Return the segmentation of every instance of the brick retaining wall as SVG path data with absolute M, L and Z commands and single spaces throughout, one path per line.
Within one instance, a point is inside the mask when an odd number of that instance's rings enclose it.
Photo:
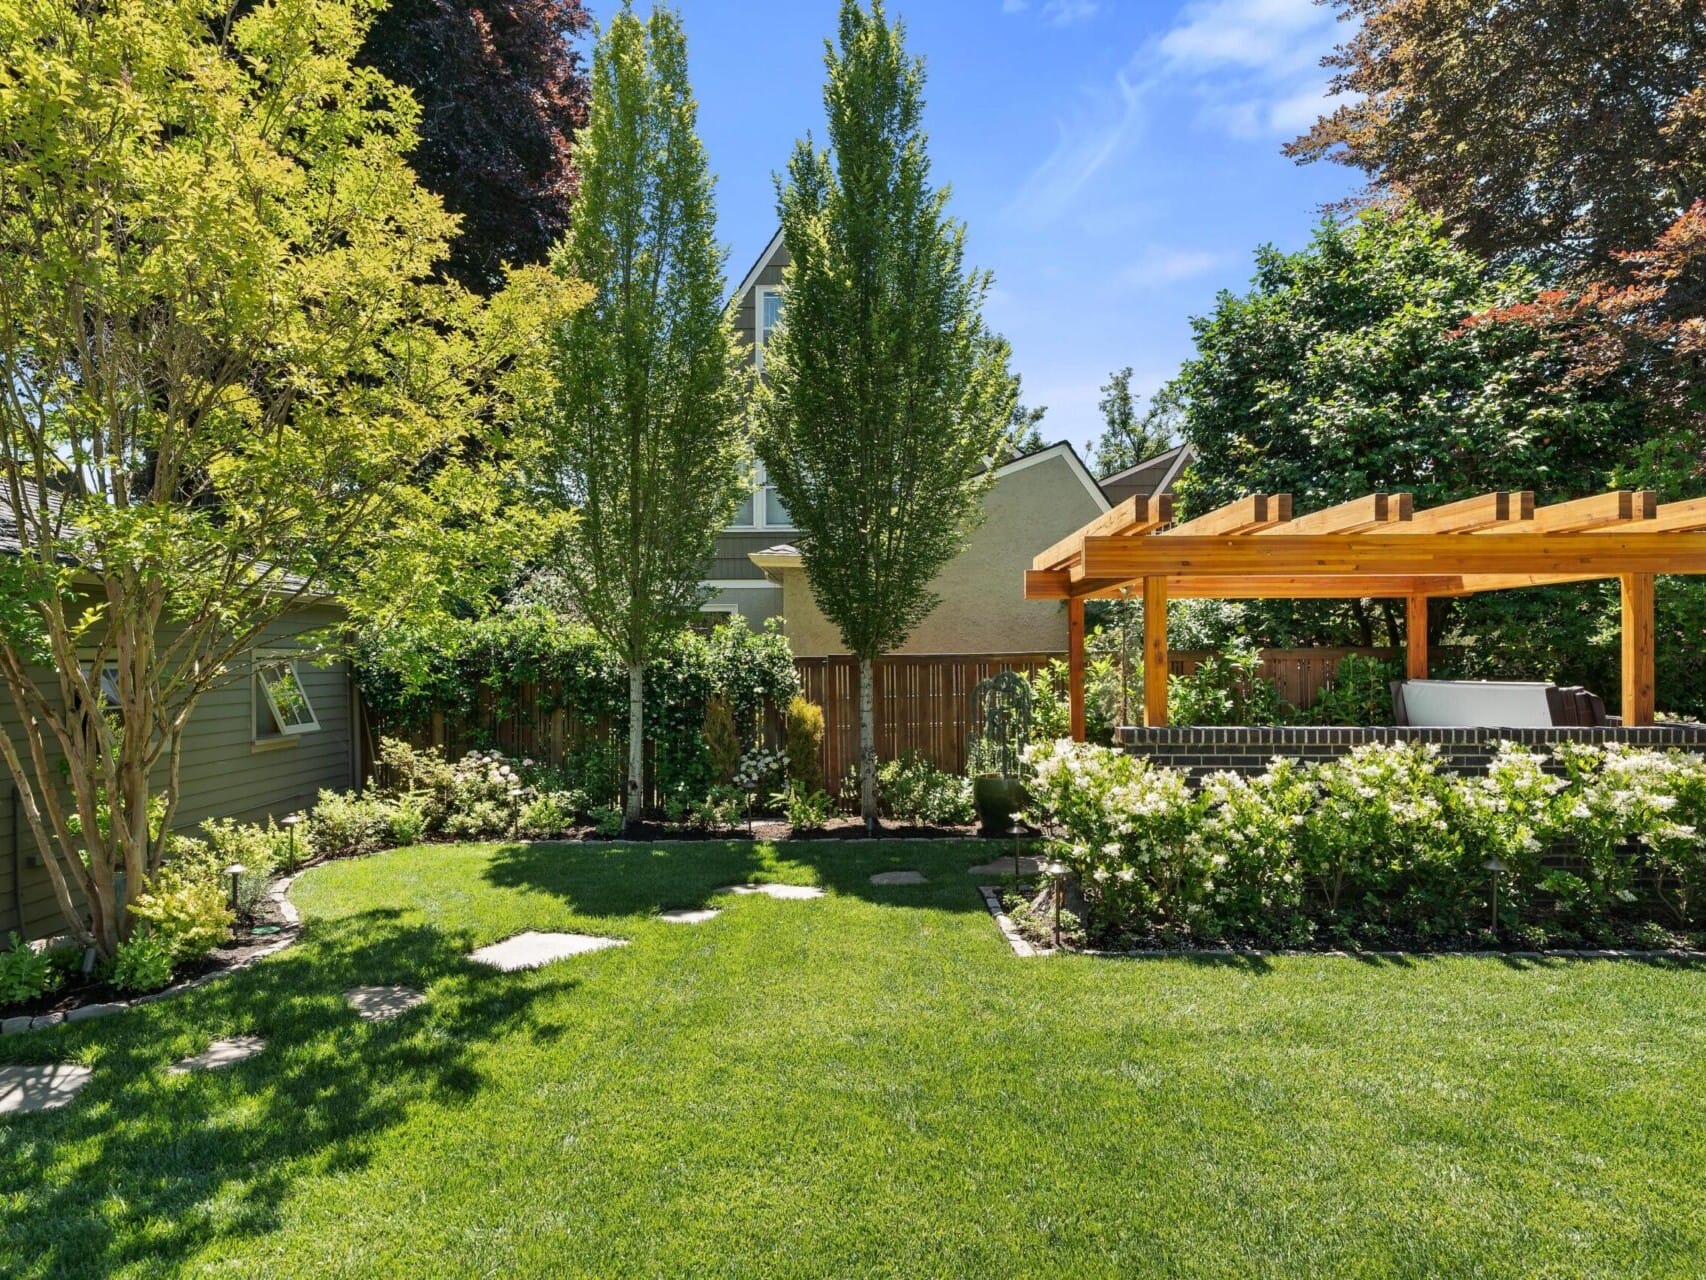
M 1116 731 L 1118 743 L 1161 764 L 1189 770 L 1194 777 L 1225 769 L 1252 776 L 1261 773 L 1276 755 L 1318 762 L 1334 759 L 1365 743 L 1423 742 L 1438 745 L 1445 762 L 1458 773 L 1483 771 L 1501 739 L 1542 749 L 1564 741 L 1594 744 L 1619 742 L 1642 748 L 1681 749 L 1706 754 L 1706 725 L 1678 724 L 1635 727 L 1472 728 L 1255 726 L 1125 727 Z

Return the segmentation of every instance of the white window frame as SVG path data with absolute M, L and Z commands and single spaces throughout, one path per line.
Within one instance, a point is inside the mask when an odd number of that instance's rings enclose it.
M 279 739 L 290 739 L 322 730 L 311 699 L 301 678 L 296 655 L 288 651 L 257 651 L 254 655 L 251 683 L 252 695 L 258 695 L 264 702 L 271 717 Z M 271 688 L 263 675 L 263 670 L 275 666 L 286 666 L 302 698 L 307 717 L 306 723 L 289 723 L 280 708 Z M 254 735 L 257 742 L 276 740 L 273 735 Z
M 754 483 L 751 493 L 753 508 L 753 522 L 749 524 L 732 523 L 726 527 L 726 531 L 747 533 L 756 532 L 797 532 L 797 527 L 790 518 L 786 523 L 771 523 L 769 508 L 767 473 L 762 461 L 754 460 Z
M 764 327 L 764 315 L 766 298 L 780 295 L 781 290 L 773 286 L 761 286 L 754 289 L 754 342 L 755 366 L 758 373 L 762 375 L 764 351 L 767 344 Z

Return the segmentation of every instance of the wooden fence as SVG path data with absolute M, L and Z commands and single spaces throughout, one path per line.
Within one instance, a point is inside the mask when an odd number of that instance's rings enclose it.
M 1274 681 L 1282 698 L 1301 709 L 1312 706 L 1345 657 L 1356 655 L 1396 660 L 1401 652 L 1390 648 L 1335 647 L 1262 650 L 1258 673 Z M 1186 675 L 1194 672 L 1214 651 L 1201 650 L 1170 652 L 1170 674 Z M 1134 661 L 1135 691 L 1131 699 L 1138 715 L 1141 711 L 1141 659 Z
M 942 769 L 960 774 L 965 767 L 968 700 L 972 689 L 982 680 L 1001 671 L 1033 672 L 1064 654 L 887 656 L 873 665 L 873 699 L 877 757 L 884 761 L 911 750 Z M 796 659 L 803 695 L 823 708 L 825 721 L 824 754 L 825 777 L 833 786 L 858 762 L 859 681 L 857 660 L 850 657 Z
M 1033 672 L 1065 657 L 1057 652 L 1028 654 L 887 656 L 874 663 L 873 684 L 877 755 L 881 761 L 914 751 L 945 771 L 965 771 L 968 702 L 972 689 L 982 680 L 1001 671 Z M 493 746 L 513 756 L 526 756 L 555 765 L 563 762 L 565 751 L 590 740 L 613 741 L 622 727 L 605 721 L 584 724 L 570 721 L 562 712 L 543 711 L 540 691 L 524 684 L 515 700 L 499 706 L 483 692 L 474 715 L 466 720 L 435 713 L 430 722 L 402 735 L 419 747 L 437 746 L 454 758 L 475 747 Z M 858 663 L 849 656 L 796 659 L 802 694 L 825 710 L 824 777 L 833 787 L 858 760 Z M 1346 655 L 1357 654 L 1394 658 L 1396 650 L 1379 648 L 1311 648 L 1262 651 L 1261 673 L 1274 680 L 1283 698 L 1299 707 L 1311 706 Z M 1169 656 L 1172 675 L 1191 674 L 1213 651 L 1174 650 Z M 770 745 L 781 744 L 781 710 L 770 707 L 764 717 L 763 734 Z M 1142 714 L 1141 663 L 1134 661 L 1128 698 L 1132 714 Z M 378 732 L 363 716 L 368 738 L 363 759 L 376 760 Z

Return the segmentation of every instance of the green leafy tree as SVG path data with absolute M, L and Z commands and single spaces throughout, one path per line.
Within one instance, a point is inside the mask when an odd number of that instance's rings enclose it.
M 929 585 L 960 547 L 980 513 L 991 461 L 1003 455 L 1017 395 L 1005 343 L 990 333 L 980 316 L 990 277 L 964 268 L 964 226 L 946 214 L 947 191 L 931 187 L 922 116 L 923 68 L 904 48 L 902 27 L 889 22 L 880 3 L 868 8 L 843 0 L 838 45 L 827 50 L 828 150 L 817 149 L 809 137 L 797 144 L 779 200 L 783 237 L 792 260 L 784 278 L 784 320 L 765 356 L 766 385 L 760 393 L 759 451 L 801 534 L 802 559 L 815 599 L 860 663 L 861 808 L 869 825 L 878 818 L 871 663 L 900 644 L 936 603 Z
M 1009 423 L 1007 455 L 1011 460 L 1037 452 L 1047 446 L 1041 432 L 1041 424 L 1047 412 L 1047 405 L 1028 406 L 1017 398 L 1023 393 L 1020 379 L 1015 375 L 1015 400 Z
M 630 682 L 626 819 L 638 817 L 643 797 L 644 669 L 664 641 L 694 614 L 703 600 L 702 571 L 718 532 L 732 517 L 746 482 L 742 382 L 733 325 L 725 309 L 724 253 L 716 244 L 712 181 L 695 127 L 696 106 L 689 87 L 685 41 L 677 13 L 659 7 L 643 22 L 626 6 L 611 20 L 594 53 L 592 113 L 579 142 L 580 192 L 575 217 L 558 262 L 564 272 L 596 283 L 596 298 L 562 327 L 555 347 L 556 394 L 548 419 L 549 444 L 540 468 L 542 487 L 579 517 L 562 538 L 560 564 L 563 580 L 579 611 L 627 665 Z
M 1611 470 L 1640 437 L 1638 416 L 1587 384 L 1560 385 L 1567 355 L 1559 342 L 1528 326 L 1463 326 L 1466 317 L 1499 301 L 1533 296 L 1532 280 L 1517 268 L 1489 277 L 1481 259 L 1451 244 L 1438 220 L 1417 212 L 1370 211 L 1346 223 L 1324 222 L 1308 248 L 1293 254 L 1261 249 L 1251 290 L 1241 297 L 1223 293 L 1213 314 L 1195 321 L 1196 355 L 1181 371 L 1185 436 L 1198 455 L 1180 493 L 1190 515 L 1254 492 L 1289 492 L 1300 514 L 1379 490 L 1410 491 L 1421 508 L 1497 489 L 1533 489 L 1540 501 L 1567 499 L 1608 487 Z M 1244 605 L 1235 615 L 1265 643 L 1373 643 L 1383 623 L 1387 642 L 1396 644 L 1400 629 L 1389 602 L 1333 604 L 1279 602 Z M 1519 619 L 1523 592 L 1475 597 L 1454 615 L 1484 651 L 1496 647 L 1514 662 L 1538 661 L 1536 644 L 1557 640 L 1565 629 L 1537 632 Z M 1586 655 L 1591 627 L 1585 623 L 1570 642 L 1571 652 Z M 1435 630 L 1441 634 L 1451 621 L 1442 605 Z M 1542 675 L 1566 674 L 1548 661 Z
M 1332 87 L 1348 99 L 1287 149 L 1300 160 L 1332 159 L 1365 171 L 1378 195 L 1407 197 L 1441 216 L 1457 243 L 1498 264 L 1524 262 L 1546 273 L 1577 281 L 1618 271 L 1618 253 L 1646 248 L 1693 200 L 1706 194 L 1706 136 L 1697 117 L 1706 91 L 1706 11 L 1697 0 L 1393 0 L 1332 0 L 1342 17 L 1356 20 L 1355 34 L 1326 60 L 1338 70 Z
M 1093 449 L 1093 466 L 1097 476 L 1105 478 L 1127 469 L 1172 447 L 1178 435 L 1180 406 L 1176 387 L 1172 383 L 1162 387 L 1141 410 L 1131 387 L 1133 369 L 1128 365 L 1112 374 L 1108 383 L 1103 385 L 1099 408 L 1104 418 L 1104 429 Z
M 301 601 L 348 589 L 374 565 L 419 497 L 409 482 L 429 462 L 448 487 L 464 448 L 511 411 L 529 376 L 544 311 L 571 304 L 575 286 L 535 270 L 490 305 L 432 279 L 455 225 L 407 164 L 418 112 L 408 94 L 353 61 L 372 7 L 358 0 L 283 0 L 265 5 L 159 0 L 62 5 L 0 0 L 0 317 L 0 500 L 18 553 L 0 556 L 0 674 L 16 715 L 0 746 L 68 926 L 110 957 L 131 932 L 120 889 L 134 902 L 150 888 L 169 847 L 185 728 L 201 697 L 218 682 L 249 678 L 249 652 L 265 630 Z

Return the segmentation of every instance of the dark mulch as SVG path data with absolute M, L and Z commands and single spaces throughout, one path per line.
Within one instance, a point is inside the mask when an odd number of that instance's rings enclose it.
M 171 988 L 237 966 L 258 951 L 277 943 L 291 926 L 275 901 L 268 895 L 257 907 L 253 919 L 242 921 L 229 941 L 204 957 L 180 965 L 174 970 Z M 31 1016 L 67 1012 L 86 1005 L 133 1000 L 144 993 L 120 989 L 110 983 L 82 973 L 80 957 L 77 970 L 62 985 L 50 992 L 23 1003 L 0 1006 L 0 1017 Z

